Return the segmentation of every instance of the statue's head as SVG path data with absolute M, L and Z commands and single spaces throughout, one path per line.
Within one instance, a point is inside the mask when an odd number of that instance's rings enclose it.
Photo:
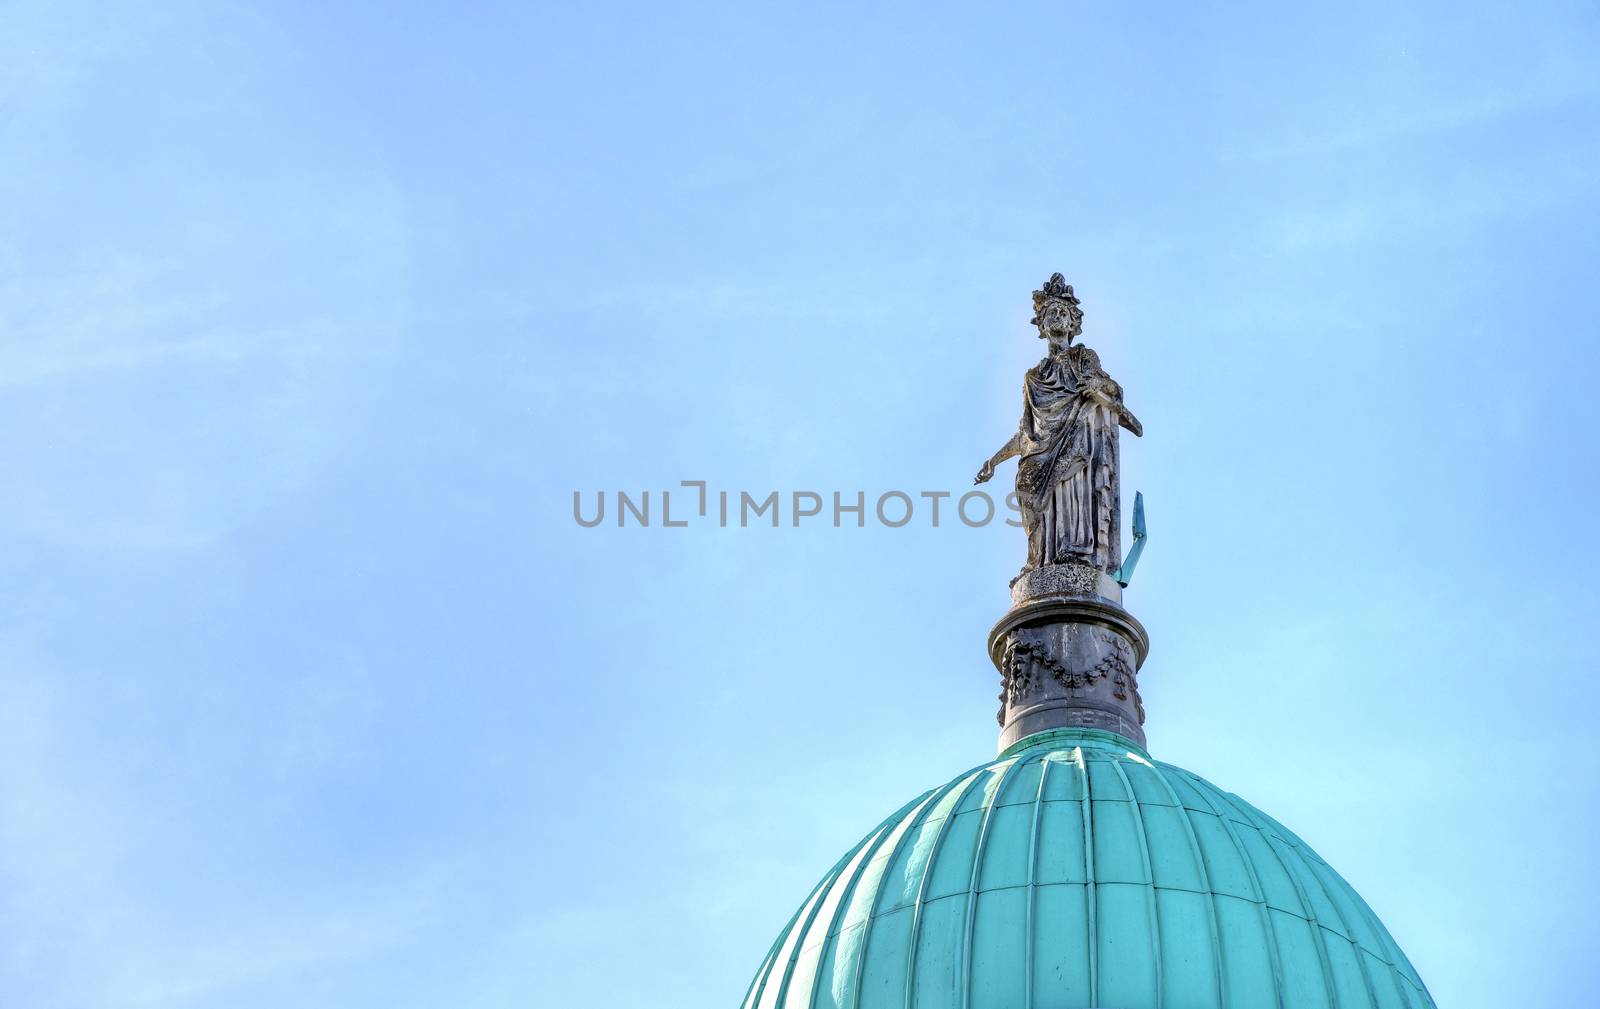
M 1052 346 L 1069 344 L 1073 338 L 1081 334 L 1083 314 L 1071 285 L 1066 284 L 1062 273 L 1053 273 L 1042 289 L 1032 292 L 1035 314 L 1030 321 L 1039 328 L 1039 337 L 1050 340 Z

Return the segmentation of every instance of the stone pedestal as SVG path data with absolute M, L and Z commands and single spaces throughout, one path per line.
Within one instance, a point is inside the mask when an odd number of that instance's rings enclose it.
M 1121 607 L 1119 585 L 1103 572 L 1084 565 L 1046 566 L 1026 573 L 1013 584 L 1013 605 L 989 634 L 989 654 L 1002 678 L 1000 750 L 1035 732 L 1062 727 L 1096 728 L 1118 733 L 1144 746 L 1143 709 L 1135 677 L 1148 653 L 1148 636 L 1141 624 Z

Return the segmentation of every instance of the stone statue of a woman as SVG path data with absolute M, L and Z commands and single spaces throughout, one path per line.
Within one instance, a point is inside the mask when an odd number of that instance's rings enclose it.
M 1019 456 L 1016 488 L 1029 545 L 1025 572 L 1049 565 L 1085 565 L 1110 574 L 1120 566 L 1119 427 L 1141 436 L 1143 427 L 1122 402 L 1122 388 L 1101 368 L 1098 356 L 1091 348 L 1071 343 L 1080 334 L 1083 314 L 1071 287 L 1058 272 L 1033 294 L 1035 313 L 1032 321 L 1049 345 L 1049 355 L 1026 373 L 1022 418 L 1017 433 L 980 468 L 975 483 L 987 482 L 1000 462 Z

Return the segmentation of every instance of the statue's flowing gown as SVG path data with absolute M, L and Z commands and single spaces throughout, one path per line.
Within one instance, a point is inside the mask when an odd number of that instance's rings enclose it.
M 1083 563 L 1111 573 L 1120 563 L 1118 499 L 1118 414 L 1114 405 L 1120 401 L 1121 390 L 1100 367 L 1097 354 L 1085 346 L 1073 346 L 1064 355 L 1048 357 L 1026 374 L 1017 489 L 1029 543 L 1029 569 L 1054 564 Z

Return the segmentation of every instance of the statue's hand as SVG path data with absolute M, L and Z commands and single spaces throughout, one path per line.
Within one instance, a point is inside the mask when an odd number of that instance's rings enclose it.
M 989 460 L 984 463 L 980 469 L 974 481 L 975 484 L 981 484 L 990 480 L 993 475 L 995 467 L 993 461 Z

